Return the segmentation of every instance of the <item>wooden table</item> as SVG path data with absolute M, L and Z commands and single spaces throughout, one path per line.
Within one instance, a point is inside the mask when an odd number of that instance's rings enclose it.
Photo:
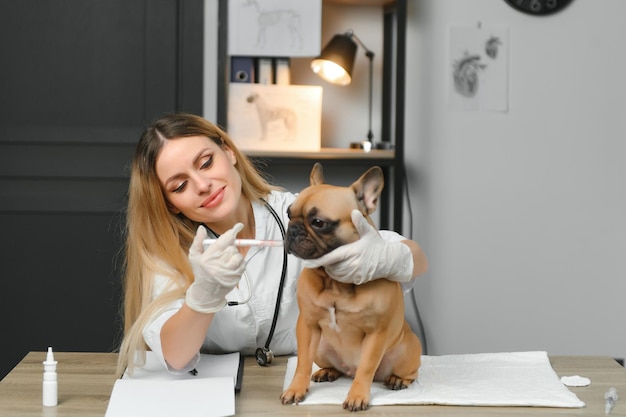
M 44 352 L 30 352 L 0 383 L 0 417 L 61 416 L 104 416 L 115 379 L 116 353 L 81 353 L 55 352 L 55 358 L 58 362 L 59 405 L 55 407 L 42 407 L 41 399 Z M 557 356 L 549 358 L 558 376 L 571 375 L 581 375 L 591 379 L 592 383 L 589 387 L 570 388 L 587 406 L 579 409 L 512 407 L 460 407 L 438 406 L 373 406 L 358 415 L 369 416 L 524 416 L 534 417 L 555 416 L 604 416 L 604 393 L 613 386 L 622 397 L 611 412 L 611 416 L 626 416 L 626 370 L 610 357 Z M 279 400 L 286 367 L 287 358 L 281 357 L 275 358 L 273 365 L 266 368 L 259 367 L 253 358 L 246 357 L 242 390 L 236 397 L 236 414 L 244 416 L 319 416 L 330 417 L 351 415 L 338 405 L 282 405 Z

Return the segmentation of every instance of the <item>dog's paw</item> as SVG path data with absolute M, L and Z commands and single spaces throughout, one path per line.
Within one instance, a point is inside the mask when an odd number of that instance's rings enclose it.
M 314 373 L 311 378 L 312 381 L 317 382 L 332 382 L 336 380 L 343 375 L 341 372 L 333 368 L 322 368 Z
M 355 411 L 361 411 L 369 409 L 369 395 L 365 396 L 352 396 L 349 394 L 343 404 L 343 409 L 354 412 Z
M 354 412 L 355 411 L 360 411 L 369 409 L 370 393 L 370 385 L 360 384 L 356 380 L 352 385 L 344 402 L 343 403 L 343 409 Z
M 394 375 L 390 375 L 384 382 L 384 385 L 388 388 L 392 390 L 399 390 L 406 389 L 415 379 L 405 379 Z
M 294 388 L 291 386 L 281 394 L 280 399 L 283 404 L 289 404 L 293 403 L 297 404 L 303 401 L 306 395 L 307 389 L 301 390 L 303 389 Z

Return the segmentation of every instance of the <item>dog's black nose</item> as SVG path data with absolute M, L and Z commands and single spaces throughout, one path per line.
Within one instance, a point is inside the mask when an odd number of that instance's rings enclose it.
M 302 233 L 302 229 L 303 229 L 301 225 L 291 225 L 288 227 L 286 239 L 290 241 L 292 241 L 296 239 L 298 235 Z
M 303 224 L 299 222 L 293 222 L 293 221 L 289 223 L 284 241 L 284 245 L 286 252 L 292 254 L 296 254 L 296 255 L 302 251 L 301 245 L 304 240 L 306 240 L 307 232 Z

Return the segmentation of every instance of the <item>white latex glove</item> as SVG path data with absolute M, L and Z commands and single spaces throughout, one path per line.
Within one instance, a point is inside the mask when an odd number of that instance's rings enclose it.
M 208 247 L 205 252 L 202 241 L 208 236 L 204 227 L 200 226 L 189 250 L 188 258 L 191 264 L 195 279 L 187 290 L 185 302 L 192 309 L 201 313 L 211 313 L 221 310 L 226 303 L 225 297 L 238 283 L 245 269 L 244 257 L 234 244 L 235 237 L 243 228 L 243 224 L 237 223 L 234 227 L 219 237 L 216 242 Z
M 383 278 L 399 282 L 409 282 L 412 278 L 414 266 L 411 250 L 408 246 L 400 242 L 390 242 L 383 239 L 375 228 L 370 225 L 359 210 L 353 210 L 351 214 L 353 222 L 360 236 L 359 240 L 339 247 L 317 259 L 304 260 L 303 265 L 308 268 L 324 267 L 328 275 L 337 281 L 359 285 L 374 279 Z

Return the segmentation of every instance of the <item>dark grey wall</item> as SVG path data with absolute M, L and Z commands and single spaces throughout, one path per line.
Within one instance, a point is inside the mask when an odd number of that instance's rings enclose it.
M 0 1 L 0 60 L 0 309 L 2 342 L 0 346 L 0 378 L 4 376 L 29 350 L 44 350 L 49 346 L 58 351 L 113 351 L 119 342 L 122 324 L 119 314 L 121 287 L 118 251 L 122 248 L 121 230 L 127 185 L 127 168 L 140 133 L 149 122 L 163 113 L 179 110 L 202 114 L 203 0 L 46 0 Z

